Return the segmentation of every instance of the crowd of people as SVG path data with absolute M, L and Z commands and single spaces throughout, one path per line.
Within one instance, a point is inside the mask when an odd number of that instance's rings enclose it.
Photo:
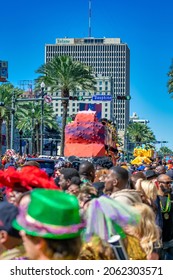
M 45 171 L 41 169 L 38 162 L 34 161 L 25 162 L 25 158 L 15 154 L 1 158 L 0 183 L 0 260 L 19 260 L 75 260 L 111 260 L 115 259 L 128 260 L 173 260 L 173 194 L 172 190 L 173 170 L 173 160 L 154 159 L 150 165 L 144 163 L 139 166 L 133 166 L 125 162 L 118 162 L 114 165 L 109 157 L 100 158 L 91 160 L 85 159 L 78 159 L 74 156 L 68 159 L 60 158 L 56 161 L 54 175 L 50 177 Z

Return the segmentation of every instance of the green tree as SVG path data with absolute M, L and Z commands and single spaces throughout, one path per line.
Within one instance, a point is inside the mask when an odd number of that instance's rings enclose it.
M 18 129 L 23 131 L 24 135 L 29 135 L 29 133 L 31 137 L 32 149 L 32 153 L 35 153 L 40 151 L 40 135 L 41 115 L 41 106 L 38 101 L 37 103 L 31 102 L 27 102 L 29 103 L 22 104 L 23 110 L 18 114 L 17 118 L 17 127 Z M 44 127 L 47 127 L 51 129 L 53 128 L 58 130 L 58 125 L 55 118 L 55 115 L 51 106 L 45 103 L 44 106 L 44 114 L 43 121 Z
M 69 56 L 55 56 L 51 61 L 43 65 L 35 72 L 42 75 L 37 79 L 37 84 L 41 84 L 42 80 L 46 86 L 51 88 L 51 92 L 56 92 L 61 91 L 61 98 L 69 98 L 70 92 L 74 93 L 78 90 L 89 90 L 87 91 L 95 90 L 96 81 L 91 71 L 91 68 L 81 63 L 82 62 L 75 61 Z M 68 99 L 62 101 L 63 111 L 62 122 L 61 145 L 61 155 L 64 155 L 65 130 L 67 115 L 67 111 L 69 103 Z
M 170 69 L 167 75 L 168 75 L 169 78 L 167 83 L 168 91 L 169 94 L 173 93 L 173 59 L 172 61 L 172 65 L 171 63 Z
M 151 145 L 155 143 L 156 139 L 154 134 L 150 128 L 145 124 L 140 123 L 136 122 L 133 122 L 132 124 L 131 122 L 127 128 L 127 130 L 129 141 L 130 142 L 134 143 L 135 145 L 139 145 L 139 146 L 143 144 L 147 145 Z
M 10 132 L 11 124 L 12 106 L 12 97 L 13 93 L 15 98 L 16 98 L 20 96 L 23 92 L 23 91 L 18 88 L 16 88 L 10 83 L 7 83 L 0 85 L 0 102 L 3 102 L 3 106 L 0 106 L 0 139 L 2 139 L 2 124 L 4 121 L 6 125 L 6 147 L 9 148 L 10 148 Z M 2 140 L 0 142 L 0 153 L 2 153 Z M 16 110 L 17 113 L 20 110 Z
M 158 154 L 162 154 L 164 156 L 168 155 L 172 155 L 173 153 L 173 151 L 167 147 L 165 146 L 166 147 L 161 147 L 158 152 L 160 153 Z

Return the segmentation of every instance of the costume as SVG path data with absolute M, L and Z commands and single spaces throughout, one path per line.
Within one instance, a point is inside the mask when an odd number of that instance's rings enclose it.
M 8 194 L 13 191 L 19 192 L 23 193 L 31 190 L 34 188 L 56 189 L 58 189 L 58 188 L 53 179 L 48 176 L 46 172 L 34 166 L 25 166 L 20 170 L 16 170 L 12 167 L 10 167 L 6 170 L 4 171 L 0 170 L 0 188 L 6 187 L 6 193 Z
M 80 217 L 78 201 L 76 197 L 57 190 L 40 189 L 36 189 L 31 192 L 31 201 L 28 206 L 26 210 L 21 208 L 18 216 L 13 222 L 13 227 L 18 230 L 24 230 L 27 234 L 35 236 L 41 236 L 47 238 L 60 239 L 73 238 L 80 235 L 81 232 L 84 227 L 84 223 L 82 222 Z
M 129 235 L 127 235 L 126 238 L 127 242 L 125 246 L 127 251 L 127 254 L 129 258 L 129 260 L 146 260 L 147 258 L 146 254 L 143 250 L 140 245 L 140 241 L 136 237 Z
M 115 200 L 109 197 L 105 196 L 100 197 L 92 200 L 88 208 L 87 213 L 87 222 L 85 235 L 86 243 L 83 247 L 87 250 L 85 255 L 83 251 L 82 254 L 84 260 L 84 256 L 88 259 L 100 259 L 100 242 L 93 242 L 93 235 L 98 236 L 101 240 L 107 244 L 110 243 L 107 247 L 107 248 L 112 244 L 111 248 L 116 245 L 110 242 L 110 238 L 113 236 L 119 235 L 120 237 L 123 250 L 125 249 L 127 253 L 128 259 L 146 259 L 146 255 L 142 249 L 140 245 L 140 241 L 136 238 L 130 235 L 126 235 L 123 229 L 126 225 L 134 225 L 138 223 L 140 219 L 140 216 L 136 210 L 132 207 L 128 205 Z M 114 259 L 118 258 L 114 254 Z M 106 260 L 107 255 L 106 253 L 105 258 Z M 111 260 L 111 254 L 109 254 Z
M 78 258 L 80 260 L 114 260 L 117 258 L 116 257 L 112 248 L 109 243 L 103 240 L 99 237 L 97 236 L 93 236 L 89 242 L 85 242 L 82 247 L 81 251 Z M 139 240 L 133 236 L 129 235 L 126 235 L 126 237 L 124 241 L 124 245 L 127 252 L 128 258 L 130 260 L 146 260 L 146 255 L 142 248 L 141 248 Z
M 99 237 L 95 235 L 96 236 L 92 236 L 90 241 L 88 242 L 84 242 L 78 258 L 78 260 L 111 260 L 115 259 L 115 256 L 113 251 L 109 244 L 105 241 L 103 240 Z

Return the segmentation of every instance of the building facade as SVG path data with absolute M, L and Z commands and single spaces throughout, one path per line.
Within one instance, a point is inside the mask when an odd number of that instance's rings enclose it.
M 116 100 L 116 95 L 121 95 L 126 96 L 130 95 L 130 51 L 127 44 L 121 42 L 120 38 L 89 38 L 57 38 L 55 44 L 45 44 L 45 63 L 50 62 L 55 55 L 69 55 L 74 59 L 92 67 L 93 72 L 96 76 L 97 81 L 97 92 L 94 94 L 112 95 L 112 101 L 96 101 L 92 101 L 91 93 L 85 92 L 79 93 L 85 97 L 89 96 L 91 98 L 84 102 L 86 103 L 102 103 L 102 116 L 116 122 L 119 133 L 119 135 L 123 134 L 129 122 L 129 100 Z M 71 101 L 69 105 L 69 110 L 68 114 L 75 114 L 79 110 L 80 102 L 78 101 Z M 55 112 L 60 116 L 62 113 L 61 102 L 54 101 L 53 107 Z
M 147 125 L 149 122 L 149 120 L 145 119 L 140 119 L 136 112 L 133 112 L 132 116 L 130 116 L 130 123 L 138 122 L 139 123 Z

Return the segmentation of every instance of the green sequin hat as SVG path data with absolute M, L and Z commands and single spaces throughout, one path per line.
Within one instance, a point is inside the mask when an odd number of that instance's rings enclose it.
M 23 230 L 29 235 L 36 236 L 40 236 L 45 238 L 60 239 L 64 239 L 73 238 L 79 236 L 81 232 L 85 225 L 81 220 L 78 201 L 76 197 L 58 190 L 36 189 L 31 192 L 30 202 L 27 211 L 21 208 L 18 216 L 13 222 L 13 227 L 18 230 Z

